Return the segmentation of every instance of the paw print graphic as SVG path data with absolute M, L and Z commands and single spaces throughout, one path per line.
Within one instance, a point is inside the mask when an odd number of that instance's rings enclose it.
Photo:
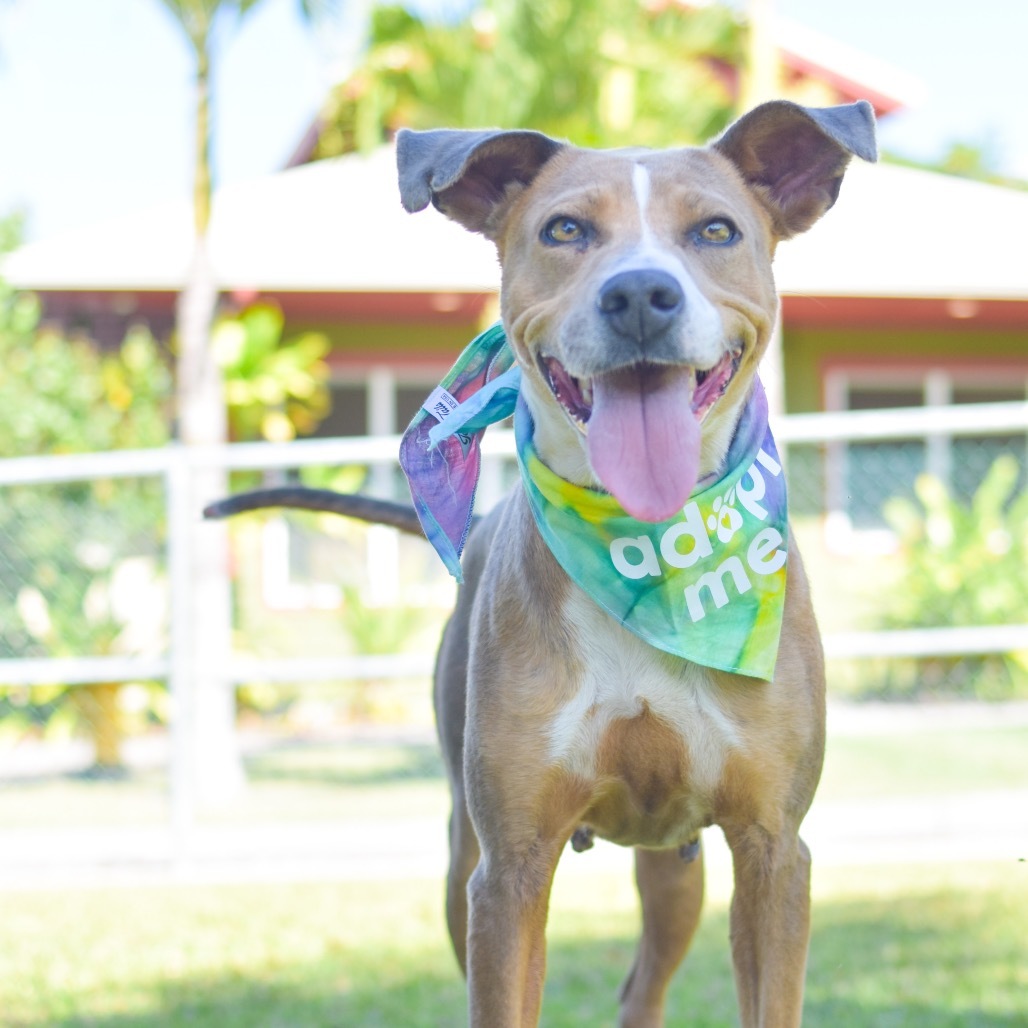
M 717 497 L 713 504 L 712 512 L 707 519 L 708 530 L 712 532 L 716 531 L 718 540 L 722 543 L 728 543 L 737 531 L 742 527 L 743 519 L 739 511 L 733 506 L 735 497 L 733 488 L 726 497 Z

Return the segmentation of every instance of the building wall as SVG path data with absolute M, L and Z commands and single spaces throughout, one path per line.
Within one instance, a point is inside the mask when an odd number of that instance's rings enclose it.
M 1025 383 L 1028 378 L 1028 331 L 963 330 L 953 331 L 906 329 L 901 330 L 793 329 L 784 327 L 784 351 L 787 410 L 794 413 L 832 408 L 831 383 L 833 375 L 848 374 L 871 383 L 877 376 L 884 386 L 927 376 L 934 370 L 949 372 L 958 384 L 980 384 L 987 393 L 991 382 L 997 392 L 1020 390 L 1019 397 L 1024 398 Z

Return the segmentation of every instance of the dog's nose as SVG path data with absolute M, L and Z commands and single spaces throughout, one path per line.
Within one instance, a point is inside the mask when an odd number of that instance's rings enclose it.
M 598 298 L 599 311 L 617 332 L 641 345 L 660 336 L 676 319 L 684 308 L 685 297 L 679 282 L 668 273 L 658 269 L 635 269 L 615 274 L 603 285 Z

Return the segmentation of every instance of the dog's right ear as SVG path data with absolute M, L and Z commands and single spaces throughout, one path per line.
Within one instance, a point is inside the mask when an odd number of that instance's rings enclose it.
M 512 194 L 512 188 L 527 186 L 546 162 L 565 145 L 540 133 L 527 130 L 443 130 L 418 131 L 403 129 L 397 135 L 397 160 L 401 201 L 408 212 L 420 211 L 432 203 L 443 213 L 470 230 L 492 237 L 498 210 Z

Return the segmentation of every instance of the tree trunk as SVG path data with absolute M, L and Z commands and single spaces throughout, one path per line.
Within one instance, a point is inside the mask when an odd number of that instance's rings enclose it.
M 190 542 L 192 607 L 187 613 L 191 696 L 189 716 L 192 727 L 194 767 L 194 793 L 203 804 L 216 805 L 232 800 L 244 785 L 244 775 L 235 730 L 235 700 L 233 687 L 223 676 L 230 651 L 231 605 L 227 526 L 222 522 L 204 522 L 199 515 L 205 504 L 228 494 L 227 474 L 220 468 L 195 468 L 192 473 L 192 506 L 198 514 Z M 210 330 L 216 308 L 218 292 L 208 255 L 205 236 L 198 236 L 187 283 L 179 298 L 177 314 L 179 346 L 178 361 L 178 429 L 180 441 L 187 446 L 210 446 L 226 442 L 227 419 L 221 375 L 210 348 Z
M 122 766 L 121 744 L 123 735 L 118 700 L 120 689 L 118 683 L 101 683 L 78 687 L 74 696 L 80 713 L 86 721 L 94 744 L 94 766 L 98 772 L 108 773 L 118 771 Z
M 188 723 L 194 778 L 193 794 L 204 804 L 222 804 L 238 794 L 245 780 L 235 730 L 235 692 L 224 676 L 231 638 L 231 605 L 227 529 L 223 522 L 204 522 L 199 514 L 207 503 L 227 494 L 227 474 L 221 469 L 195 468 L 191 475 L 191 504 L 197 515 L 189 540 L 190 590 L 192 605 L 182 616 L 188 620 L 180 637 L 188 651 L 185 662 L 190 670 L 187 709 L 175 712 Z M 227 441 L 227 416 L 221 372 L 211 352 L 210 335 L 220 292 L 208 254 L 208 233 L 212 202 L 209 107 L 211 10 L 193 24 L 182 21 L 194 49 L 196 102 L 193 201 L 195 239 L 193 257 L 176 310 L 178 344 L 177 367 L 178 439 L 186 446 L 215 446 Z

